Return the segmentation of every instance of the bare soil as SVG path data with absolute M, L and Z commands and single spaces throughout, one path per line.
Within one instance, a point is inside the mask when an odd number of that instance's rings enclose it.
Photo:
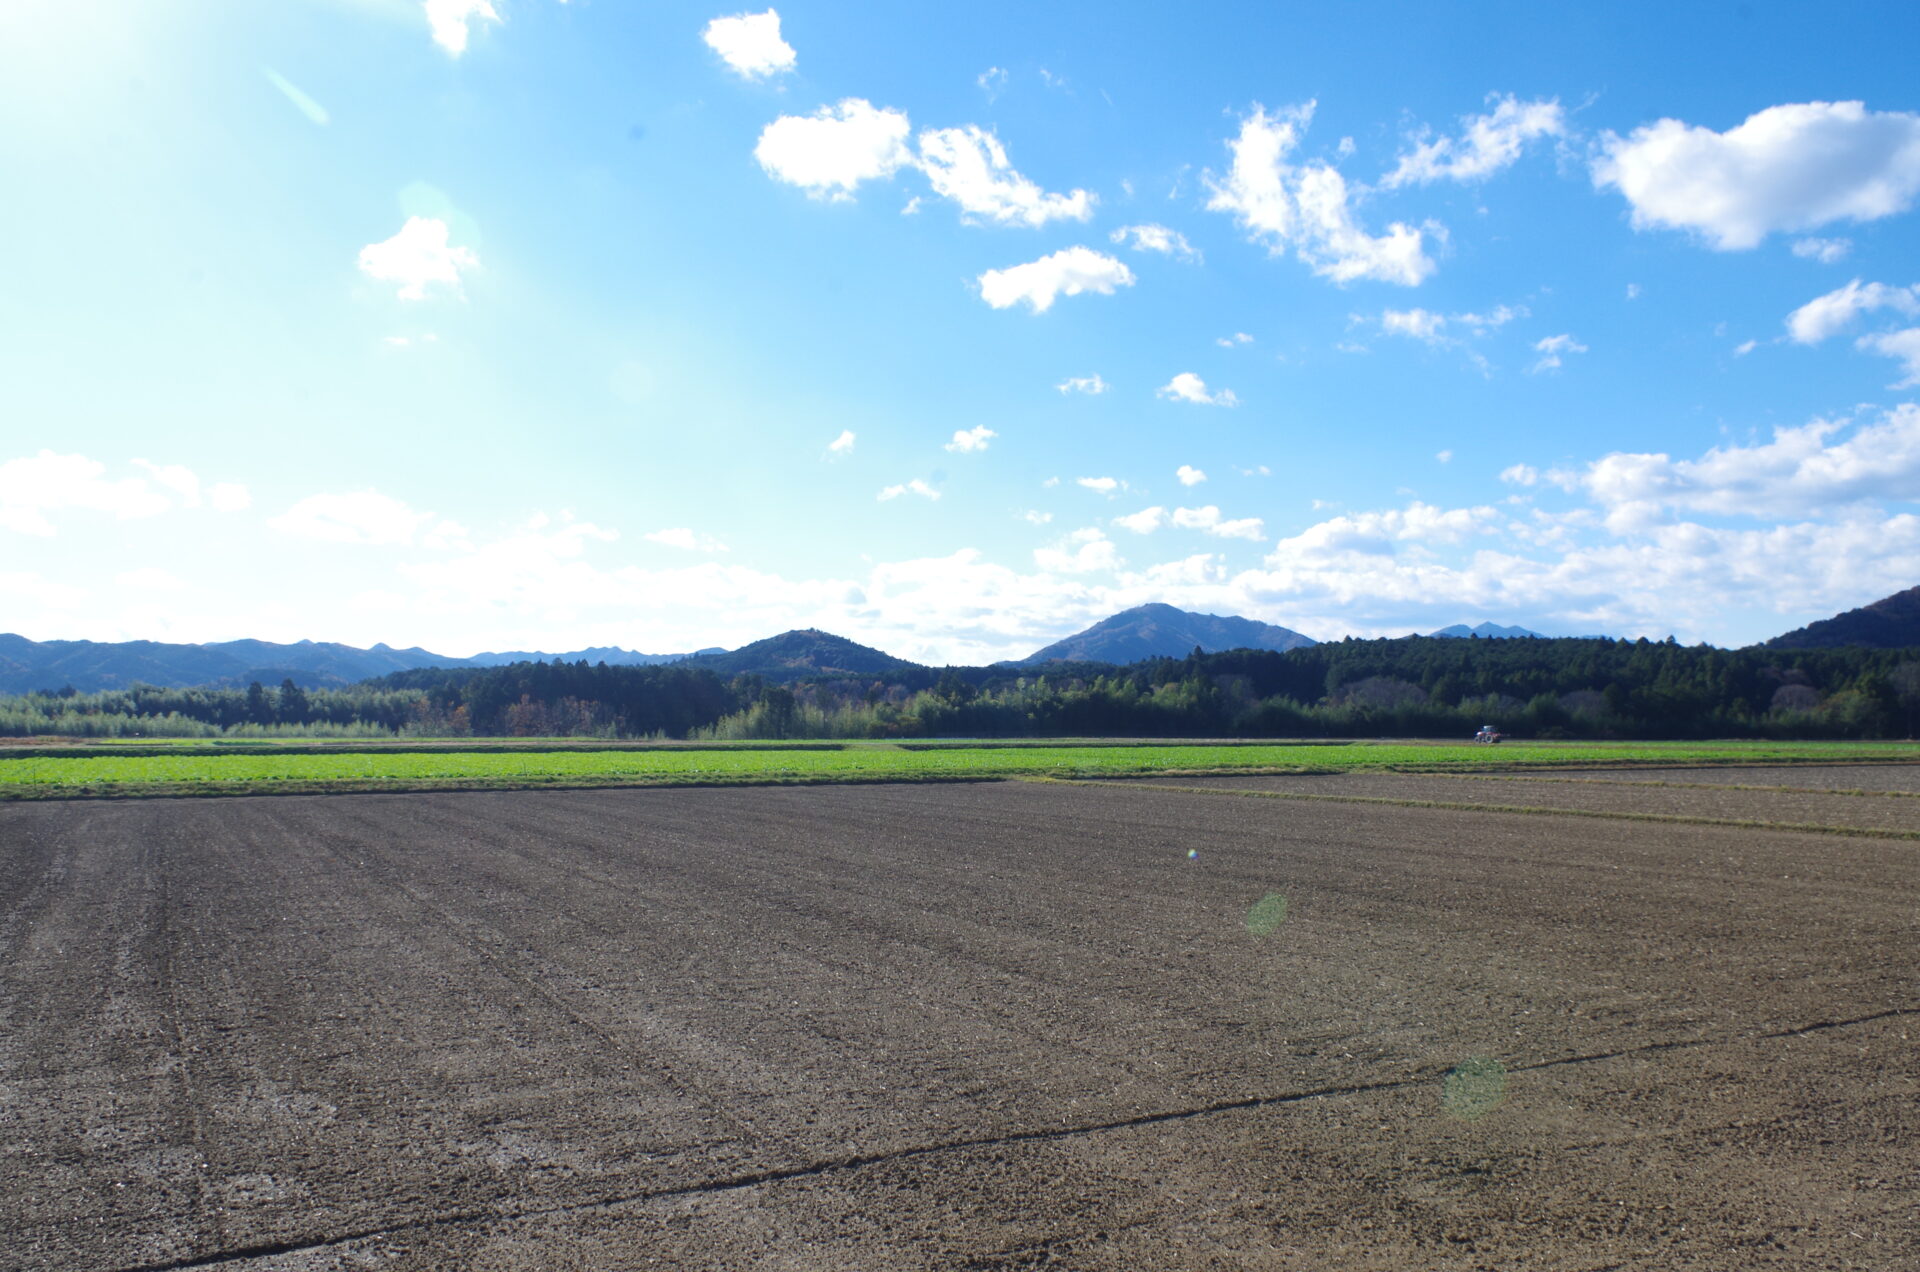
M 1660 784 L 1649 780 L 1604 781 L 1573 775 L 1566 777 L 1404 774 L 1378 772 L 1289 776 L 1230 775 L 1190 778 L 1143 779 L 1150 785 L 1499 806 L 1674 817 L 1901 832 L 1920 835 L 1920 799 L 1897 793 L 1841 794 L 1802 789 L 1746 789 L 1673 777 Z
M 1920 763 L 1846 765 L 1802 764 L 1767 766 L 1706 766 L 1607 768 L 1566 772 L 1565 776 L 1601 782 L 1679 782 L 1736 786 L 1777 786 L 1817 789 L 1920 793 Z
M 0 1269 L 33 1269 L 1224 1268 L 1920 1268 L 1920 873 L 1911 844 L 1848 836 L 1189 794 L 1140 784 L 1003 785 L 545 792 L 156 801 L 0 806 Z M 1287 898 L 1285 921 L 1256 936 L 1247 911 L 1274 891 Z

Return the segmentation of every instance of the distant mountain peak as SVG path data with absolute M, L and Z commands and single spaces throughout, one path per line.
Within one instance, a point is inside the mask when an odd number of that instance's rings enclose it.
M 1542 634 L 1520 626 L 1504 626 L 1488 621 L 1484 621 L 1476 625 L 1456 624 L 1428 633 L 1431 638 L 1543 638 Z
M 1291 629 L 1236 616 L 1221 616 L 1185 611 L 1166 603 L 1149 602 L 1116 614 L 1019 660 L 1019 665 L 1035 665 L 1056 661 L 1104 662 L 1122 665 L 1158 657 L 1185 657 L 1197 647 L 1208 653 L 1241 648 L 1281 651 L 1311 645 L 1317 642 Z

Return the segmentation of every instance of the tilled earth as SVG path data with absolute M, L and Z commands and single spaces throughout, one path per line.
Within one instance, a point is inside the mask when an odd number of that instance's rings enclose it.
M 1149 783 L 950 785 L 197 799 L 0 806 L 0 1269 L 1098 1268 L 1920 1268 L 1920 845 L 1864 836 L 1185 793 Z
M 1567 811 L 1762 823 L 1787 826 L 1898 832 L 1920 836 L 1920 798 L 1898 790 L 1823 791 L 1799 786 L 1772 789 L 1720 784 L 1742 780 L 1734 775 L 1691 771 L 1655 779 L 1627 772 L 1576 776 L 1403 774 L 1387 772 L 1299 775 L 1236 775 L 1139 779 L 1150 785 L 1269 792 L 1294 795 L 1531 808 Z

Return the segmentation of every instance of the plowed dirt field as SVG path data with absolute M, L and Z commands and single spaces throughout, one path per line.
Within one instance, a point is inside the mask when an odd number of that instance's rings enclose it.
M 1920 1268 L 1920 843 L 1857 835 L 1193 793 L 1133 782 L 318 796 L 0 805 L 0 1269 L 541 1269 L 1284 1268 L 1289 1269 Z M 1796 806 L 1800 821 L 1869 801 L 1834 795 Z

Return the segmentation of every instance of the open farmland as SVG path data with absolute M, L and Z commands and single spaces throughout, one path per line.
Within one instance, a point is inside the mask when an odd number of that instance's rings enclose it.
M 529 749 L 499 745 L 436 746 L 278 747 L 235 753 L 232 749 L 163 747 L 144 754 L 62 754 L 58 748 L 23 749 L 0 757 L 0 799 L 168 793 L 200 794 L 282 790 L 404 790 L 796 782 L 989 780 L 1008 777 L 1096 777 L 1219 772 L 1333 772 L 1359 769 L 1477 770 L 1534 766 L 1823 763 L 1908 760 L 1912 746 L 1898 743 L 1614 743 L 1472 745 L 1463 743 L 1243 744 L 1174 743 L 996 744 L 930 742 L 926 743 L 721 747 L 661 746 L 600 749 Z
M 1920 1267 L 1920 1059 L 1920 877 L 1913 843 L 1855 835 L 1251 795 L 1100 781 L 16 803 L 0 808 L 0 1232 L 0 1269 L 1001 1268 Z M 1386 774 L 1280 781 L 1503 784 Z

